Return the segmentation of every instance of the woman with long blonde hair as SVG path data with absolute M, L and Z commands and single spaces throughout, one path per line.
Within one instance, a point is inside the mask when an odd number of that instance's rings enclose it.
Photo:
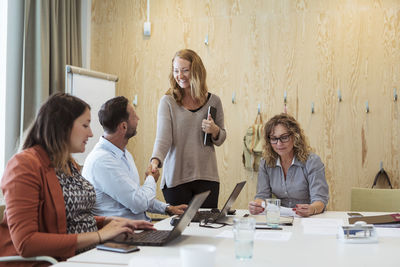
M 156 171 L 159 168 L 163 167 L 161 186 L 166 202 L 172 205 L 188 204 L 194 195 L 203 191 L 212 190 L 202 207 L 212 208 L 217 207 L 219 191 L 219 179 L 214 145 L 219 147 L 225 141 L 226 133 L 224 126 L 224 115 L 221 100 L 217 95 L 208 92 L 206 81 L 206 70 L 200 57 L 193 50 L 185 49 L 177 52 L 172 60 L 171 69 L 169 78 L 171 87 L 162 98 L 159 105 L 157 121 L 157 133 L 151 160 L 152 171 Z M 211 145 L 206 147 L 203 143 L 205 133 L 211 135 Z M 207 116 L 210 105 L 216 109 L 216 117 Z

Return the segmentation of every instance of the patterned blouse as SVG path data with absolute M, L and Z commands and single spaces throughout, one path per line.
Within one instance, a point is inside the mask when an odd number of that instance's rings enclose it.
M 79 171 L 71 164 L 70 165 L 73 174 L 70 176 L 60 171 L 56 172 L 59 181 L 62 189 L 65 203 L 67 224 L 67 233 L 77 233 L 94 232 L 98 231 L 96 221 L 92 213 L 92 210 L 95 204 L 96 196 L 94 188 L 87 180 L 83 178 Z

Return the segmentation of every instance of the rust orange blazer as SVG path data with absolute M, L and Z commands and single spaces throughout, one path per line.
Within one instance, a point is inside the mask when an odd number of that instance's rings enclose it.
M 5 256 L 20 255 L 26 257 L 38 256 L 42 255 L 56 257 L 59 261 L 75 255 L 77 244 L 77 234 L 66 234 L 66 214 L 63 193 L 54 169 L 51 165 L 47 152 L 40 146 L 35 146 L 15 155 L 8 163 L 1 181 L 1 185 L 6 203 L 6 208 L 3 221 L 0 224 L 0 256 Z M 13 266 L 33 266 L 34 263 L 19 262 L 11 265 Z M 102 225 L 104 217 L 96 217 L 98 226 Z

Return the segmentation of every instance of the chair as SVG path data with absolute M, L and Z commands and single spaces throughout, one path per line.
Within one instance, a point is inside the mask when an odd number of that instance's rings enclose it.
M 5 205 L 0 205 L 0 222 L 2 222 L 4 215 Z
M 358 188 L 351 188 L 351 211 L 361 211 L 384 212 L 400 212 L 400 189 L 380 189 Z
M 47 256 L 28 257 L 16 256 L 3 256 L 1 257 L 0 258 L 0 262 L 22 261 L 43 261 L 48 262 L 52 264 L 55 264 L 59 262 L 55 259 L 51 257 Z M 0 222 L 2 222 L 4 215 L 5 205 L 0 205 Z

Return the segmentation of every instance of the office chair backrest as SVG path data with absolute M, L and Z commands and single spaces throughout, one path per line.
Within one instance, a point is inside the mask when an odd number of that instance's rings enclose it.
M 5 205 L 0 205 L 0 222 L 2 222 L 4 215 Z
M 2 256 L 4 257 L 0 257 L 0 262 L 7 262 L 26 261 L 41 261 L 48 262 L 52 264 L 56 264 L 58 261 L 55 259 L 51 257 L 45 256 L 29 257 L 25 258 L 20 256 Z M 4 215 L 5 205 L 0 205 L 0 222 L 2 222 Z
M 400 189 L 380 189 L 358 188 L 351 188 L 351 211 L 357 211 L 396 212 L 400 212 Z

